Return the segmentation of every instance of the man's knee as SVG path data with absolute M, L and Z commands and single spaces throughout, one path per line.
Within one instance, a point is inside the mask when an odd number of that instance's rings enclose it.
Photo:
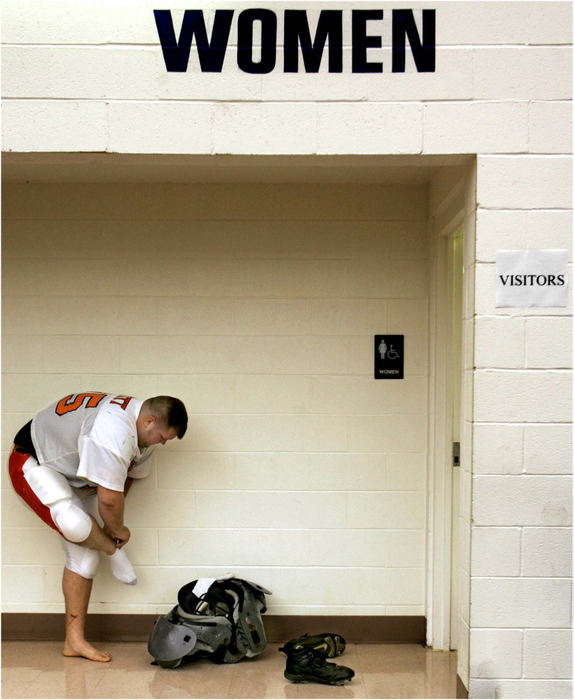
M 82 542 L 87 539 L 91 532 L 92 528 L 92 519 L 86 512 L 76 505 L 69 499 L 64 499 L 49 506 L 51 517 L 64 537 L 74 543 Z
M 91 579 L 95 577 L 99 562 L 99 551 L 64 541 L 63 545 L 66 552 L 66 561 L 65 568 L 87 579 Z

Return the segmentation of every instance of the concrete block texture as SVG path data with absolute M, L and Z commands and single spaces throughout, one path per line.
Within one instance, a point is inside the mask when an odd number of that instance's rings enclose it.
M 38 520 L 39 527 L 33 528 L 33 532 L 27 532 L 17 528 L 4 528 L 2 534 L 3 566 L 27 564 L 30 560 L 34 560 L 38 550 L 43 551 L 43 560 L 45 564 L 60 565 L 62 561 L 62 548 L 59 541 L 59 535 L 52 530 L 45 527 Z
M 233 484 L 234 489 L 261 490 L 314 490 L 318 491 L 333 490 L 339 491 L 374 490 L 387 491 L 387 462 L 390 457 L 380 454 L 310 452 L 306 453 L 265 453 L 246 452 L 234 455 Z M 332 479 L 336 474 L 337 480 L 336 489 L 332 488 Z M 405 455 L 405 459 L 411 459 L 410 455 Z
M 526 628 L 568 628 L 570 624 L 571 594 L 571 582 L 563 579 L 481 578 L 474 578 L 472 583 L 471 602 L 471 626 L 475 628 L 509 628 L 513 629 Z
M 566 47 L 498 47 L 486 48 L 475 49 L 474 76 L 474 99 L 551 100 L 571 99 L 571 79 L 572 73 L 570 48 Z M 548 81 L 548 75 L 553 75 L 555 79 Z
M 528 3 L 529 43 L 534 44 L 570 44 L 572 40 L 572 8 L 570 2 L 556 1 L 549 2 L 534 2 Z
M 424 492 L 404 492 L 395 493 L 357 493 L 349 494 L 347 501 L 347 513 L 346 518 L 348 526 L 359 528 L 387 528 L 392 527 L 399 512 L 411 528 L 421 528 L 425 522 Z
M 42 344 L 42 370 L 46 372 L 75 374 L 92 372 L 103 373 L 114 373 L 120 370 L 120 346 L 118 337 L 110 336 L 84 336 L 56 335 L 54 336 L 44 336 Z
M 572 514 L 571 491 L 571 479 L 566 476 L 548 476 L 510 475 L 506 476 L 478 475 L 473 478 L 473 519 L 475 525 L 494 526 L 570 526 Z
M 477 171 L 477 203 L 480 208 L 495 209 L 568 209 L 571 205 L 571 167 L 570 158 L 563 156 L 533 156 L 482 156 L 478 158 Z
M 570 425 L 517 425 L 501 423 L 497 424 L 477 424 L 474 430 L 474 451 L 473 474 L 570 474 L 572 470 L 571 461 L 572 440 Z
M 572 327 L 571 318 L 533 318 L 525 320 L 525 337 L 526 367 L 531 368 L 562 368 L 567 369 L 572 367 Z M 544 339 L 552 339 L 551 342 Z
M 150 43 L 158 39 L 153 19 L 152 9 L 156 5 L 148 0 L 125 0 L 122 4 L 122 12 L 118 12 L 118 5 L 112 0 L 83 0 L 81 7 L 74 2 L 61 1 L 48 4 L 38 1 L 20 3 L 16 0 L 5 0 L 4 7 L 4 18 L 2 30 L 2 41 L 7 43 L 42 44 L 67 44 L 74 38 L 77 44 L 100 44 L 125 42 L 127 36 L 137 43 Z M 179 8 L 186 4 L 176 0 L 169 6 Z M 85 22 L 88 15 L 92 18 L 90 22 Z
M 106 151 L 108 146 L 107 105 L 99 101 L 51 100 L 34 101 L 24 100 L 8 100 L 3 103 L 2 116 L 2 132 L 3 150 L 21 152 L 56 151 Z
M 567 422 L 571 419 L 570 371 L 544 371 L 540 370 L 512 371 L 478 370 L 475 376 L 474 399 L 475 417 L 478 422 L 531 422 L 536 423 Z M 493 401 L 493 396 L 504 397 L 504 401 Z
M 520 562 L 521 552 L 520 547 L 521 533 L 520 528 L 507 528 L 475 527 L 473 531 L 471 562 L 471 570 L 474 576 L 518 576 L 520 572 Z
M 520 153 L 528 150 L 528 104 L 524 102 L 502 102 L 470 101 L 466 102 L 432 102 L 424 105 L 424 153 L 458 153 L 462 152 L 497 153 Z
M 181 529 L 159 529 L 159 549 L 162 559 L 160 564 L 166 566 L 185 566 L 190 561 L 200 561 L 207 566 L 305 566 L 310 559 L 318 566 L 374 566 L 410 567 L 407 557 L 397 557 L 394 553 L 398 545 L 413 547 L 419 554 L 424 538 L 422 532 L 395 533 L 387 531 L 338 530 L 270 529 L 225 529 L 193 530 L 193 537 Z M 360 552 L 366 544 L 371 554 L 364 555 Z
M 165 271 L 171 273 L 170 280 L 166 281 L 164 296 L 199 296 L 236 298 L 240 297 L 263 298 L 321 298 L 358 296 L 357 292 L 349 292 L 347 269 L 352 264 L 342 261 L 320 260 L 313 261 L 285 260 L 264 261 L 256 260 L 245 261 L 239 265 L 232 259 L 215 260 L 206 261 L 184 261 L 164 264 Z M 138 289 L 137 282 L 130 286 L 125 282 L 117 282 L 126 295 L 131 288 L 133 294 L 138 296 L 143 293 L 144 280 L 140 280 Z M 293 275 L 299 278 L 300 286 L 292 285 Z M 151 272 L 152 264 L 148 262 L 148 268 Z M 146 266 L 141 263 L 140 270 Z
M 113 152 L 147 153 L 151 152 L 158 153 L 195 154 L 210 153 L 212 149 L 215 108 L 211 103 L 172 102 L 168 103 L 118 101 L 107 105 L 108 128 L 106 150 Z
M 565 577 L 572 577 L 572 528 L 531 528 L 527 527 L 523 529 L 522 542 L 522 572 L 524 576 Z
M 317 137 L 316 133 L 317 109 L 313 103 L 298 103 L 289 106 L 277 103 L 267 104 L 263 102 L 253 103 L 242 102 L 233 104 L 221 103 L 216 106 L 213 119 L 211 152 L 216 153 L 255 153 L 288 154 L 313 153 L 317 151 Z
M 487 4 L 481 3 L 449 2 L 440 7 L 441 22 L 437 24 L 437 40 L 440 45 L 464 45 L 473 44 L 486 46 L 501 44 L 521 46 L 528 45 L 558 45 L 571 43 L 571 9 L 568 2 L 556 2 L 499 2 Z
M 524 450 L 524 467 L 526 473 L 539 474 L 570 474 L 572 470 L 572 432 L 569 425 L 529 425 L 525 427 Z
M 382 274 L 380 263 L 376 259 L 365 261 L 350 261 L 348 265 L 349 274 L 348 289 L 349 296 L 364 298 L 390 298 L 397 297 L 401 299 L 424 298 L 427 287 L 427 281 L 428 271 L 425 261 L 419 260 L 396 260 L 393 265 L 393 275 Z
M 317 153 L 418 153 L 423 151 L 423 106 L 415 103 L 356 103 L 330 103 L 317 106 Z
M 484 45 L 509 44 L 523 45 L 527 44 L 530 35 L 528 22 L 515 22 L 517 15 L 524 17 L 528 15 L 529 3 L 525 2 L 516 2 L 511 5 L 502 2 L 493 3 L 486 13 L 484 6 L 476 3 L 456 2 L 447 2 L 441 10 L 440 16 L 442 20 L 437 27 L 437 40 L 442 45 L 471 45 L 475 44 Z
M 524 630 L 523 652 L 524 678 L 549 679 L 572 679 L 572 631 L 568 629 L 562 630 Z
M 477 368 L 525 368 L 525 321 L 520 318 L 478 317 L 474 323 L 475 353 L 475 364 Z
M 2 585 L 3 595 L 17 598 L 20 602 L 24 603 L 43 599 L 45 569 L 41 566 L 12 566 L 8 565 L 2 567 Z
M 529 106 L 529 151 L 533 153 L 572 153 L 572 107 L 570 101 L 563 102 L 531 102 Z
M 572 216 L 570 211 L 554 210 L 527 211 L 520 210 L 479 209 L 477 214 L 476 259 L 481 262 L 494 262 L 496 258 L 496 250 L 519 249 L 525 246 L 529 248 L 548 249 L 557 248 L 571 251 L 572 243 L 571 238 Z
M 470 633 L 470 674 L 472 678 L 522 678 L 522 654 L 523 634 L 522 630 L 496 629 L 473 629 Z
M 159 96 L 161 82 L 165 69 L 158 51 L 152 47 L 117 47 L 113 46 L 85 47 L 60 45 L 56 47 L 13 45 L 5 48 L 3 64 L 3 92 L 5 98 L 76 99 L 105 100 L 147 99 L 156 100 Z
M 497 424 L 478 424 L 474 428 L 473 474 L 520 474 L 523 470 L 523 427 L 519 425 Z

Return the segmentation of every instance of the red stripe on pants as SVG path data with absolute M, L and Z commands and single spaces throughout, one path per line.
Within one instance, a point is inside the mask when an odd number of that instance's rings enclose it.
M 9 459 L 9 473 L 14 488 L 16 492 L 33 511 L 49 526 L 60 534 L 62 534 L 52 519 L 49 508 L 40 501 L 29 485 L 25 478 L 23 471 L 23 466 L 31 455 L 18 451 L 15 445 Z

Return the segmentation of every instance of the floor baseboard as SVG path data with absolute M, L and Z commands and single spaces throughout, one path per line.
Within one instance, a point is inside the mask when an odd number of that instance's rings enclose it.
M 426 618 L 422 616 L 297 616 L 264 614 L 263 619 L 268 642 L 284 642 L 306 632 L 310 634 L 329 631 L 341 634 L 349 643 L 410 643 L 425 644 L 426 634 Z M 86 637 L 92 641 L 131 641 L 146 642 L 158 616 L 153 614 L 89 614 L 86 626 Z M 6 641 L 43 641 L 64 639 L 64 613 L 2 613 L 2 639 Z

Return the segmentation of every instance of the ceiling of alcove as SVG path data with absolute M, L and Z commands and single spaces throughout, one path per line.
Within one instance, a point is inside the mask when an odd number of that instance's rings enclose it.
M 419 184 L 428 183 L 440 168 L 458 166 L 472 158 L 467 155 L 336 155 L 272 156 L 250 155 L 183 155 L 92 153 L 21 153 L 7 152 L 2 154 L 2 181 L 8 182 L 50 183 L 54 182 L 77 183 L 101 182 L 162 183 L 318 183 Z

